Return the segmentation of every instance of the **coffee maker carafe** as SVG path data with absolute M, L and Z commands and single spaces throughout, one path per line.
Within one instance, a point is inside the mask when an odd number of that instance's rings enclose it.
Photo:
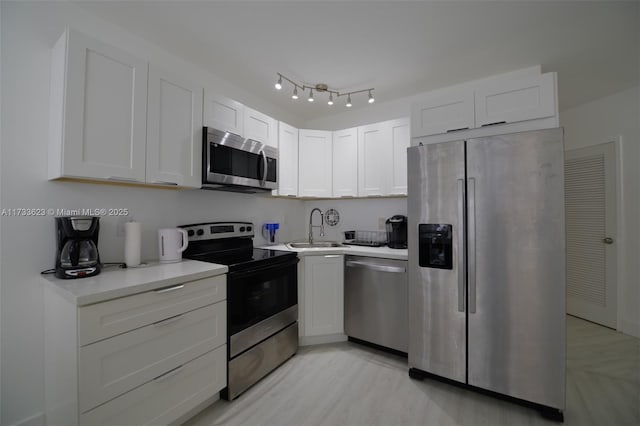
M 83 216 L 55 217 L 57 246 L 55 275 L 59 278 L 66 279 L 82 278 L 96 275 L 100 273 L 100 260 L 98 250 L 99 217 Z
M 386 220 L 387 240 L 387 245 L 389 248 L 402 249 L 407 249 L 407 217 L 402 215 L 395 215 Z

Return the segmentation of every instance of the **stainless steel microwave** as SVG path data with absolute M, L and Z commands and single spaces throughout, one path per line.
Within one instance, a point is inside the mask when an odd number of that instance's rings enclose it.
M 277 179 L 278 149 L 251 139 L 247 139 L 235 134 L 204 126 L 203 133 L 203 166 L 202 171 L 203 175 L 202 188 L 238 192 L 265 192 L 277 189 Z

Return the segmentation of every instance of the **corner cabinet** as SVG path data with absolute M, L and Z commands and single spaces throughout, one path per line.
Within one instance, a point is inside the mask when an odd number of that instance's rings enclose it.
M 344 130 L 333 132 L 332 169 L 333 167 L 332 182 L 332 193 L 333 197 L 356 197 L 358 194 L 358 128 L 351 128 Z
M 226 292 L 226 274 L 192 281 L 185 280 L 174 285 L 82 306 L 78 306 L 62 295 L 56 284 L 45 283 L 45 400 L 47 424 L 69 426 L 167 424 L 182 420 L 219 398 L 219 391 L 226 387 L 227 373 L 226 319 L 227 315 Z
M 52 61 L 49 164 L 48 173 L 49 179 L 64 177 L 87 178 L 140 183 L 145 183 L 145 163 L 148 62 L 73 30 L 67 30 L 53 48 Z
M 332 132 L 327 131 L 299 129 L 299 182 L 298 195 L 302 197 L 332 197 Z
M 149 69 L 146 159 L 146 183 L 190 187 L 201 187 L 202 123 L 203 87 L 151 65 Z
M 302 328 L 303 336 L 309 337 L 327 335 L 343 334 L 344 330 L 344 255 L 328 254 L 326 255 L 316 255 L 304 256 L 301 263 L 304 271 L 302 295 L 304 302 L 302 309 L 302 314 L 304 321 Z
M 286 196 L 298 196 L 298 145 L 299 133 L 298 129 L 291 126 L 283 122 L 279 122 L 279 127 L 278 146 L 279 150 L 278 169 L 278 187 L 277 195 Z
M 410 143 L 409 118 L 404 118 L 358 127 L 358 196 L 373 196 L 406 195 L 407 189 L 406 150 Z

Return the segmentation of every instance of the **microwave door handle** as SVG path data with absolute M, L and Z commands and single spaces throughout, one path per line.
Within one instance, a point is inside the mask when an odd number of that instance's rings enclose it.
M 267 159 L 266 155 L 262 149 L 259 153 L 259 154 L 262 158 L 263 170 L 261 182 L 262 187 L 266 184 L 267 174 L 267 165 L 268 167 Z

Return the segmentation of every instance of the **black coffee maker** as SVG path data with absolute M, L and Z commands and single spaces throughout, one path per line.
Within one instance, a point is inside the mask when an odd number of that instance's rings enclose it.
M 407 249 L 407 217 L 402 215 L 395 215 L 386 220 L 387 240 L 387 245 L 389 248 L 402 249 Z
M 89 277 L 100 273 L 100 260 L 98 250 L 99 217 L 84 216 L 55 217 L 57 246 L 55 275 L 59 278 L 66 279 Z

